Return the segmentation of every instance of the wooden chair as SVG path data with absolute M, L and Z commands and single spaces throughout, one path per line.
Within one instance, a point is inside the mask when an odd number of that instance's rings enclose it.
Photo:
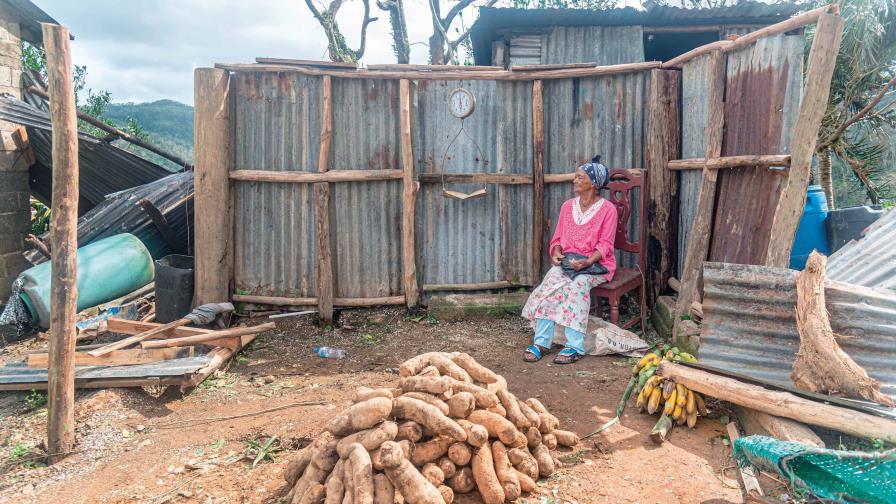
M 609 171 L 610 181 L 607 188 L 609 192 L 607 200 L 617 207 L 618 219 L 614 247 L 619 250 L 638 254 L 637 268 L 617 268 L 613 280 L 593 288 L 591 292 L 592 302 L 598 298 L 607 298 L 610 308 L 610 322 L 627 330 L 640 321 L 642 332 L 646 333 L 647 328 L 646 321 L 646 284 L 644 273 L 646 266 L 646 258 L 644 252 L 644 230 L 646 219 L 646 194 L 645 173 L 639 170 L 613 169 Z M 639 302 L 639 315 L 619 325 L 619 307 L 622 296 L 634 290 L 638 290 Z M 640 217 L 640 227 L 637 231 L 636 241 L 630 241 L 627 230 L 632 211 L 633 189 L 639 189 L 637 205 Z

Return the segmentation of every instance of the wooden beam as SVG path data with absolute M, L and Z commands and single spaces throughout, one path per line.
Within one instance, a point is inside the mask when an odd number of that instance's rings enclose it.
M 184 337 L 159 340 L 145 341 L 141 343 L 141 347 L 145 349 L 166 348 L 189 346 L 196 344 L 203 344 L 217 346 L 228 346 L 219 344 L 226 339 L 233 339 L 252 334 L 253 335 L 277 328 L 275 322 L 269 322 L 260 325 L 243 327 L 236 327 L 222 330 L 212 331 L 205 334 L 188 336 Z M 233 343 L 239 344 L 239 340 Z
M 319 319 L 321 324 L 329 324 L 333 318 L 333 298 L 334 294 L 332 256 L 332 245 L 330 235 L 330 217 L 329 213 L 330 203 L 330 188 L 327 182 L 314 183 L 313 193 L 314 203 L 314 218 L 317 246 L 317 288 Z M 323 173 L 328 171 L 332 137 L 333 112 L 332 107 L 332 80 L 330 76 L 325 75 L 322 80 L 322 100 L 320 144 L 318 164 L 318 172 Z
M 431 71 L 384 71 L 364 69 L 352 70 L 325 69 L 290 65 L 258 64 L 229 64 L 217 63 L 214 67 L 235 72 L 266 72 L 299 73 L 307 75 L 328 76 L 339 78 L 374 79 L 453 80 L 491 80 L 526 81 L 544 79 L 557 79 L 611 75 L 648 71 L 661 66 L 660 62 L 631 63 L 583 68 L 578 68 L 525 72 L 514 72 L 505 70 L 485 71 L 447 71 L 443 70 Z
M 395 169 L 371 170 L 338 170 L 322 172 L 280 171 L 256 170 L 239 169 L 230 172 L 230 180 L 261 182 L 286 183 L 355 182 L 389 180 L 398 180 L 403 178 L 403 171 Z
M 749 166 L 766 167 L 790 167 L 791 155 L 740 155 L 712 158 L 702 158 L 682 159 L 672 160 L 668 162 L 668 170 L 705 169 L 714 170 Z
M 78 246 L 77 237 L 79 171 L 77 117 L 72 74 L 73 68 L 69 44 L 69 30 L 64 26 L 42 23 L 46 61 L 47 77 L 50 93 L 50 112 L 52 127 L 52 222 L 50 234 L 52 252 L 51 265 L 52 273 L 50 299 L 51 310 L 49 336 L 48 403 L 48 462 L 52 464 L 64 458 L 74 448 L 75 436 L 74 397 L 74 360 L 77 331 L 75 327 L 78 295 L 76 255 Z
M 331 68 L 354 69 L 360 68 L 358 63 L 325 61 L 315 60 L 289 59 L 283 58 L 261 57 L 256 57 L 255 59 L 256 63 L 267 64 L 274 64 L 291 65 L 306 66 L 322 68 Z
M 32 234 L 28 234 L 25 238 L 25 243 L 29 245 L 36 250 L 41 254 L 47 258 L 51 258 L 51 252 L 48 246 L 36 236 Z
M 839 4 L 830 4 L 810 11 L 778 23 L 767 26 L 739 37 L 734 40 L 723 40 L 704 45 L 696 48 L 661 64 L 663 68 L 680 68 L 682 64 L 698 56 L 718 50 L 729 52 L 746 46 L 753 43 L 762 38 L 789 32 L 820 21 L 821 17 L 829 13 L 834 15 L 839 14 Z
M 165 325 L 160 323 L 146 322 L 114 318 L 107 319 L 107 331 L 113 333 L 135 335 Z M 191 327 L 174 327 L 161 332 L 155 335 L 156 338 L 166 338 L 183 337 L 208 333 L 213 330 Z M 95 348 L 103 346 L 101 345 Z
M 584 62 L 582 63 L 571 63 L 549 64 L 517 65 L 511 66 L 510 70 L 517 72 L 524 72 L 567 69 L 576 68 L 593 68 L 599 65 L 595 62 Z
M 444 180 L 447 183 L 496 184 L 520 185 L 533 183 L 533 177 L 521 174 L 493 173 L 422 173 L 417 176 L 420 183 L 440 183 Z
M 840 45 L 844 22 L 839 16 L 825 14 L 820 18 L 813 40 L 808 59 L 808 66 L 800 109 L 792 130 L 789 148 L 791 159 L 791 168 L 780 192 L 772 223 L 769 244 L 765 262 L 766 266 L 785 267 L 789 264 L 789 257 L 797 227 L 802 216 L 813 157 L 819 128 L 827 107 L 831 81 Z
M 411 133 L 410 82 L 403 78 L 400 82 L 400 93 L 399 100 L 401 136 L 402 190 L 402 255 L 403 285 L 408 309 L 414 307 L 419 303 L 419 286 L 416 267 L 415 216 L 417 188 L 417 184 L 414 180 L 414 163 Z
M 676 71 L 655 69 L 651 71 L 651 84 L 648 109 L 647 155 L 647 171 L 648 193 L 647 213 L 648 231 L 647 250 L 649 294 L 651 300 L 655 300 L 665 289 L 674 271 L 677 260 L 677 235 L 678 177 L 668 169 L 668 161 L 680 156 L 680 115 L 681 73 Z
M 790 419 L 775 416 L 752 409 L 734 405 L 733 409 L 739 420 L 745 433 L 749 435 L 764 435 L 774 437 L 783 441 L 792 441 L 819 447 L 825 449 L 825 443 L 808 426 Z
M 319 304 L 318 298 L 314 297 L 297 298 L 251 295 L 240 295 L 234 294 L 233 301 L 280 306 L 314 306 Z M 400 296 L 394 296 L 363 298 L 333 298 L 333 302 L 334 306 L 343 307 L 362 307 L 379 306 L 400 305 L 405 304 L 406 298 L 402 295 Z
M 763 492 L 752 466 L 748 466 L 739 468 L 740 475 L 747 495 L 755 495 L 762 496 Z M 732 449 L 735 441 L 741 437 L 736 423 L 732 421 L 727 424 L 726 428 Z
M 18 150 L 19 150 L 23 153 L 26 164 L 29 167 L 33 166 L 36 162 L 36 158 L 32 148 L 31 147 L 26 128 L 22 126 L 18 126 L 12 134 L 12 138 Z
M 545 180 L 544 165 L 544 135 L 543 102 L 543 81 L 537 79 L 533 82 L 532 101 L 533 123 L 533 156 L 534 160 L 533 173 L 533 235 L 532 262 L 530 284 L 535 285 L 541 279 L 545 216 L 544 215 L 544 184 Z
M 522 284 L 508 281 L 499 281 L 495 282 L 470 283 L 456 284 L 423 284 L 423 292 L 465 291 L 474 291 L 500 289 L 516 288 L 530 286 Z
M 544 179 L 544 183 L 548 184 L 559 183 L 568 183 L 573 181 L 575 175 L 574 171 L 569 173 L 549 174 L 545 174 Z M 633 174 L 639 174 L 643 175 L 644 170 L 640 168 L 629 168 L 626 170 Z
M 229 285 L 233 276 L 232 234 L 233 226 L 231 215 L 232 200 L 228 175 L 232 167 L 232 154 L 230 84 L 229 73 L 220 69 L 198 68 L 194 71 L 195 171 L 194 181 L 195 193 L 195 221 L 194 242 L 195 270 L 194 305 L 227 301 L 230 291 Z
M 702 280 L 702 266 L 708 254 L 713 220 L 717 175 L 718 171 L 703 168 L 701 186 L 698 197 L 698 203 L 690 234 L 683 270 L 680 279 L 681 283 L 673 325 L 673 338 L 677 337 L 681 316 L 688 313 L 693 302 L 703 300 L 700 292 Z M 710 79 L 707 83 L 707 112 L 704 145 L 705 158 L 718 158 L 721 154 L 724 125 L 724 95 L 726 80 L 726 57 L 720 50 L 710 54 Z
M 74 357 L 74 366 L 118 366 L 144 364 L 173 359 L 178 356 L 178 348 L 166 348 L 161 350 L 152 350 L 136 349 L 118 350 L 101 357 L 94 357 L 85 352 L 75 352 Z M 35 353 L 27 355 L 27 364 L 29 368 L 47 368 L 49 363 L 49 353 Z
M 787 392 L 766 389 L 760 386 L 744 383 L 735 379 L 679 364 L 664 361 L 658 367 L 657 374 L 705 395 L 777 416 L 827 428 L 864 438 L 879 438 L 889 443 L 896 443 L 896 420 L 811 400 Z
M 100 357 L 108 354 L 113 351 L 125 348 L 129 346 L 134 345 L 148 339 L 156 338 L 161 334 L 171 329 L 187 325 L 191 323 L 190 319 L 182 318 L 160 325 L 153 323 L 154 327 L 130 337 L 119 340 L 89 351 L 88 353 L 94 357 Z
M 485 66 L 463 65 L 432 65 L 410 64 L 372 64 L 367 66 L 367 70 L 378 71 L 382 70 L 391 71 L 425 71 L 436 72 L 440 71 L 453 72 L 472 72 L 495 71 L 501 71 L 505 69 L 501 66 Z

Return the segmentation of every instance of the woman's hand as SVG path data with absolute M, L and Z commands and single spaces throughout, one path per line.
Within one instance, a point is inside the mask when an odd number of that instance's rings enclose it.
M 558 246 L 552 250 L 551 258 L 554 266 L 559 266 L 564 256 L 562 253 L 561 248 Z
M 574 260 L 570 261 L 570 265 L 574 270 L 579 271 L 583 269 L 588 268 L 592 263 L 587 259 L 582 259 L 578 260 Z

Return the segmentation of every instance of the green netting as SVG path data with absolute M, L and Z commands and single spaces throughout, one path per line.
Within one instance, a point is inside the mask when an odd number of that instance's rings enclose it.
M 794 485 L 807 489 L 821 499 L 852 503 L 876 503 L 887 504 L 896 503 L 896 450 L 872 453 L 823 449 L 794 442 L 786 442 L 764 436 L 749 436 L 735 440 L 733 448 L 734 456 L 741 466 L 751 464 L 763 470 L 776 472 L 788 478 Z

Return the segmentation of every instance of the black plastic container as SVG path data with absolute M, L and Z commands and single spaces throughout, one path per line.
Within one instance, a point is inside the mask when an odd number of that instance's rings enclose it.
M 194 290 L 194 257 L 185 255 L 169 255 L 155 261 L 155 296 L 156 310 L 155 323 L 167 323 L 181 318 L 190 313 Z
M 883 215 L 882 207 L 874 205 L 872 206 L 857 206 L 829 211 L 826 223 L 828 239 L 831 253 L 835 252 L 851 240 L 859 239 L 863 230 L 873 223 Z

